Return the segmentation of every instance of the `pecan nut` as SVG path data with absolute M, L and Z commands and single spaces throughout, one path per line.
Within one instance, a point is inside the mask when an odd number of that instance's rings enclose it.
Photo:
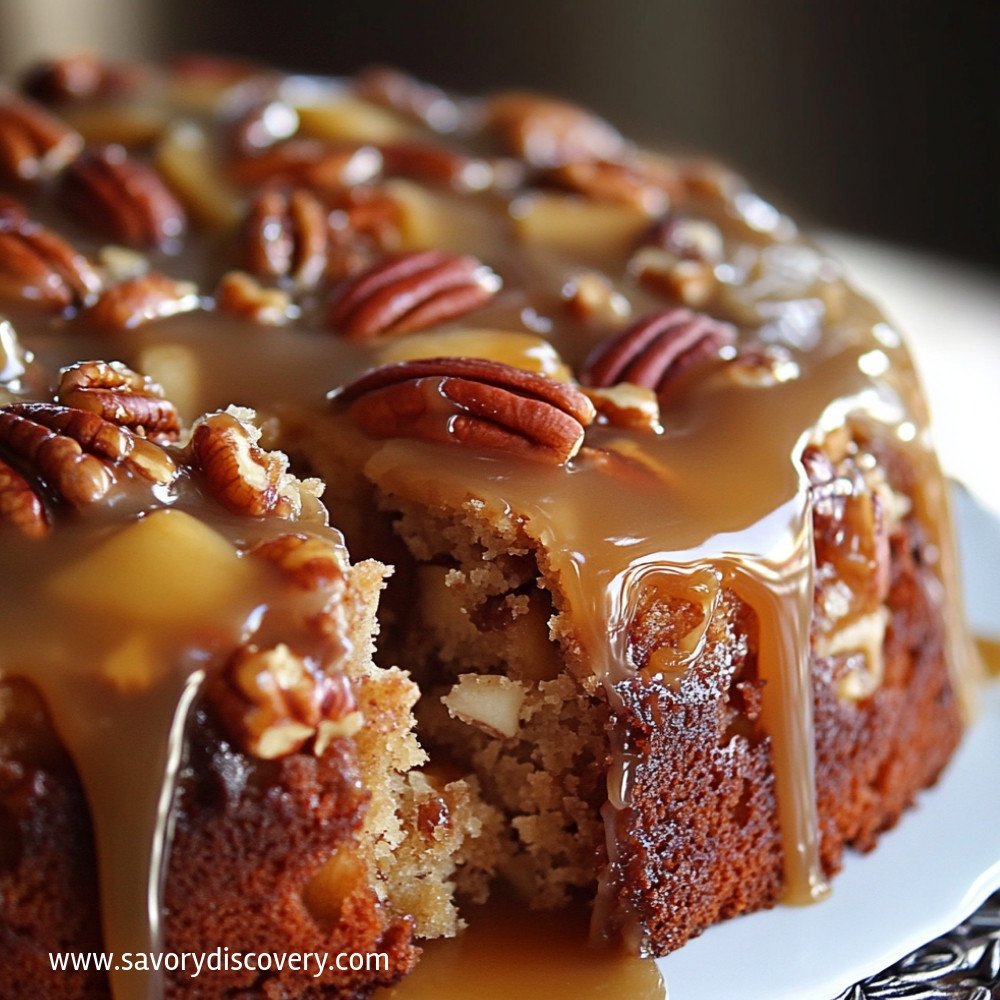
M 140 75 L 137 69 L 112 64 L 91 53 L 80 53 L 45 61 L 29 69 L 22 82 L 22 90 L 31 97 L 45 104 L 62 104 L 70 102 L 112 98 L 126 94 L 138 81 Z
M 300 186 L 323 191 L 337 191 L 350 186 L 366 183 L 378 176 L 382 168 L 382 155 L 372 146 L 331 146 L 315 140 L 292 139 L 278 144 L 272 148 L 256 155 L 237 158 L 228 168 L 228 176 L 235 183 L 250 187 L 267 183 Z
M 380 146 L 384 175 L 405 177 L 420 181 L 444 185 L 459 191 L 481 191 L 490 187 L 494 176 L 493 167 L 485 160 L 466 156 L 443 147 L 426 143 L 398 142 Z
M 24 222 L 29 218 L 23 205 L 15 199 L 4 195 L 0 195 L 0 225 L 8 225 L 6 226 L 18 225 Z
M 62 368 L 57 400 L 65 406 L 90 412 L 157 443 L 176 442 L 180 432 L 180 417 L 174 405 L 164 398 L 163 389 L 149 378 L 131 370 L 119 362 L 89 361 Z
M 555 186 L 584 195 L 593 200 L 615 202 L 631 206 L 650 216 L 662 215 L 668 207 L 677 181 L 666 171 L 657 172 L 632 163 L 605 160 L 601 161 L 581 161 L 569 163 L 548 172 L 546 179 Z
M 84 140 L 78 133 L 51 115 L 42 107 L 31 101 L 8 97 L 0 101 L 0 178 L 19 183 L 31 183 L 51 179 L 81 152 Z
M 82 313 L 81 320 L 91 327 L 118 330 L 133 329 L 145 323 L 198 309 L 201 304 L 194 285 L 187 282 L 179 282 L 159 272 L 150 272 L 124 281 L 105 290 L 93 305 Z
M 81 254 L 50 230 L 29 221 L 11 224 L 0 221 L 0 298 L 18 299 L 45 309 L 58 312 L 82 306 L 93 300 L 100 287 L 98 274 Z
M 314 287 L 323 276 L 328 262 L 329 233 L 328 212 L 315 194 L 303 187 L 286 191 L 272 189 L 261 191 L 252 204 L 244 227 L 243 242 L 244 265 L 251 274 L 261 278 L 283 280 L 302 290 Z
M 592 402 L 574 386 L 498 362 L 460 357 L 410 361 L 378 367 L 333 393 L 331 398 L 348 408 L 349 415 L 367 435 L 377 438 L 404 437 L 461 444 L 470 447 L 500 451 L 562 466 L 576 454 L 583 441 L 585 428 L 594 421 L 595 411 Z
M 487 124 L 509 151 L 537 167 L 555 167 L 578 161 L 614 159 L 624 147 L 624 140 L 614 128 L 600 118 L 572 104 L 527 93 L 511 92 L 497 95 L 489 103 L 486 110 Z
M 297 586 L 305 590 L 331 589 L 342 595 L 345 585 L 345 581 L 342 555 L 331 541 L 318 536 L 290 532 L 258 544 L 249 550 L 249 554 L 272 563 Z
M 0 524 L 7 524 L 13 527 L 29 538 L 41 538 L 49 531 L 50 527 L 44 506 L 40 497 L 25 477 L 0 458 Z
M 660 311 L 647 315 L 619 334 L 601 343 L 587 360 L 581 373 L 581 382 L 587 386 L 610 387 L 622 381 L 651 389 L 661 396 L 674 387 L 679 376 L 694 365 L 713 357 L 718 357 L 736 343 L 736 331 L 733 326 L 683 308 Z
M 349 679 L 344 675 L 322 671 L 284 645 L 280 644 L 270 649 L 261 650 L 254 646 L 242 647 L 234 656 L 210 692 L 210 699 L 223 726 L 244 752 L 261 759 L 278 759 L 302 750 L 309 740 L 314 740 L 313 750 L 319 757 L 333 737 L 353 735 L 360 728 L 361 720 Z
M 257 445 L 261 431 L 235 412 L 221 411 L 202 417 L 196 422 L 191 440 L 191 450 L 194 461 L 203 473 L 208 491 L 219 503 L 234 513 L 254 517 L 269 516 L 290 517 L 295 515 L 294 498 L 290 495 L 285 457 L 278 452 L 268 452 Z
M 123 244 L 139 248 L 169 246 L 179 239 L 186 227 L 185 211 L 153 167 L 129 157 L 122 146 L 111 145 L 90 150 L 80 156 L 64 173 L 60 182 L 58 196 L 63 209 L 79 223 Z
M 501 287 L 500 277 L 474 257 L 450 255 L 436 250 L 428 250 L 392 257 L 358 276 L 345 287 L 329 313 L 329 325 L 353 339 L 366 340 L 388 333 L 401 333 L 425 329 L 457 318 L 484 306 Z

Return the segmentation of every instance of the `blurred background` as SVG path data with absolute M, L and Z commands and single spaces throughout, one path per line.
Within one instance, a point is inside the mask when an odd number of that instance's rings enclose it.
M 342 74 L 376 61 L 394 63 L 449 87 L 473 93 L 500 86 L 518 85 L 554 91 L 594 107 L 639 138 L 705 151 L 736 163 L 762 187 L 809 220 L 1000 266 L 1000 3 L 995 0 L 598 0 L 339 0 L 0 0 L 0 72 L 9 76 L 43 53 L 88 48 L 119 57 L 158 56 L 194 48 L 250 56 L 293 70 Z
M 345 74 L 374 62 L 392 63 L 454 90 L 475 93 L 509 85 L 550 91 L 595 108 L 633 137 L 653 144 L 712 154 L 736 165 L 762 189 L 814 229 L 911 336 L 931 397 L 946 466 L 1000 511 L 1000 463 L 986 461 L 1000 429 L 1000 30 L 1000 0 L 412 0 L 0 0 L 0 74 L 11 78 L 40 56 L 88 48 L 120 60 L 198 50 L 252 57 L 294 71 Z

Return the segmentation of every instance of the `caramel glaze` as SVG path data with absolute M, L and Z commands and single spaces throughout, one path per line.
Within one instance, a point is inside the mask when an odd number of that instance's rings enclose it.
M 73 524 L 59 524 L 55 537 L 41 544 L 5 533 L 0 588 L 1 676 L 28 677 L 46 700 L 55 730 L 71 755 L 88 798 L 96 840 L 105 948 L 119 952 L 158 951 L 162 940 L 160 897 L 169 848 L 170 806 L 183 747 L 183 732 L 188 710 L 205 680 L 245 641 L 267 648 L 281 641 L 322 662 L 331 659 L 331 649 L 306 627 L 308 619 L 322 610 L 326 595 L 307 595 L 288 586 L 272 564 L 243 555 L 252 545 L 291 530 L 288 520 L 243 518 L 229 514 L 202 493 L 195 480 L 183 474 L 167 488 L 125 477 L 117 485 L 110 503 L 88 510 Z M 147 1000 L 162 995 L 162 981 L 152 973 L 113 974 L 115 1000 Z M 316 524 L 305 526 L 340 543 L 340 535 Z
M 361 443 L 363 472 L 384 490 L 455 508 L 470 497 L 518 517 L 537 544 L 542 580 L 577 636 L 573 667 L 601 678 L 614 708 L 616 683 L 634 671 L 626 650 L 627 627 L 645 587 L 665 588 L 711 609 L 721 588 L 731 588 L 754 609 L 760 626 L 765 726 L 772 740 L 785 852 L 786 898 L 812 900 L 826 891 L 818 859 L 808 641 L 813 591 L 809 495 L 797 458 L 808 440 L 858 418 L 876 424 L 912 459 L 920 489 L 915 502 L 941 581 L 954 683 L 962 691 L 969 661 L 961 623 L 945 497 L 926 430 L 926 413 L 905 347 L 873 307 L 846 287 L 835 264 L 804 243 L 788 220 L 731 178 L 712 192 L 692 184 L 679 207 L 683 213 L 718 224 L 725 241 L 714 290 L 700 308 L 739 327 L 741 344 L 781 344 L 798 366 L 798 377 L 765 385 L 737 379 L 732 363 L 719 360 L 662 407 L 663 433 L 594 425 L 579 456 L 560 468 L 452 446 L 399 440 Z M 156 508 L 187 508 L 238 549 L 275 525 L 225 517 L 186 486 L 168 497 L 130 483 L 105 507 L 41 544 L 4 539 L 0 560 L 2 674 L 26 674 L 42 689 L 90 797 L 97 834 L 107 948 L 143 949 L 159 939 L 157 890 L 166 840 L 170 795 L 185 712 L 202 678 L 223 652 L 270 626 L 280 605 L 273 580 L 255 570 L 222 607 L 185 606 L 170 623 L 125 619 L 112 600 L 98 613 L 53 596 L 53 582 L 120 526 Z M 90 358 L 116 359 L 161 378 L 187 418 L 235 402 L 294 420 L 327 421 L 332 435 L 352 433 L 325 394 L 379 360 L 387 339 L 359 347 L 321 328 L 321 303 L 304 299 L 301 319 L 286 328 L 267 328 L 204 311 L 147 324 L 127 332 L 89 330 L 77 320 L 48 320 L 15 304 L 4 308 L 33 357 L 27 373 L 7 390 L 29 398 L 51 392 L 59 365 Z M 503 277 L 504 289 L 491 305 L 446 328 L 526 331 L 549 341 L 567 364 L 577 367 L 599 339 L 666 301 L 630 278 L 621 246 L 581 231 L 577 250 L 554 249 L 517 228 L 527 208 L 520 189 L 457 194 L 418 185 L 443 221 L 432 244 L 478 254 Z M 168 88 L 151 99 L 212 126 L 266 93 L 321 107 L 338 99 L 343 85 L 266 76 L 257 84 L 180 97 Z M 155 265 L 178 277 L 196 279 L 206 295 L 233 260 L 231 235 L 193 235 L 177 259 L 156 255 Z M 566 281 L 597 266 L 628 306 L 620 321 L 573 318 L 561 293 Z M 614 830 L 629 808 L 631 764 L 627 746 L 613 748 L 608 780 L 609 869 L 602 875 L 603 896 L 615 895 Z M 126 634 L 144 644 L 154 680 L 137 692 L 96 681 Z M 493 152 L 477 105 L 454 105 L 448 121 L 474 150 Z M 699 653 L 697 634 L 673 663 L 656 663 L 665 681 Z M 177 348 L 190 363 L 169 377 L 158 370 L 164 350 Z M 154 996 L 157 985 L 114 983 L 116 998 Z M 89 254 L 100 246 L 91 235 L 61 226 Z M 30 207 L 37 219 L 53 215 L 44 198 Z M 418 138 L 455 143 L 407 122 Z M 427 244 L 418 231 L 403 239 L 409 249 Z

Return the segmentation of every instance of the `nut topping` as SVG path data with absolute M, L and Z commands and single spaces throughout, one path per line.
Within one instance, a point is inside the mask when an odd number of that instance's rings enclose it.
M 150 272 L 123 282 L 105 290 L 94 304 L 83 313 L 81 318 L 88 326 L 118 330 L 133 329 L 147 322 L 198 309 L 200 304 L 194 285 L 187 282 L 178 282 L 159 272 Z
M 398 142 L 380 146 L 383 162 L 383 170 L 386 175 L 405 177 L 420 181 L 447 185 L 458 191 L 481 191 L 489 187 L 493 181 L 493 168 L 484 160 L 472 158 L 445 148 L 425 143 L 407 142 Z
M 92 300 L 101 285 L 98 275 L 84 257 L 54 233 L 30 221 L 10 223 L 0 219 L 0 298 L 19 299 L 56 312 L 78 307 Z
M 316 536 L 299 533 L 288 533 L 257 545 L 249 550 L 250 554 L 273 563 L 295 584 L 305 590 L 317 590 L 336 587 L 339 592 L 343 590 L 344 572 L 337 550 L 329 540 Z
M 0 524 L 6 523 L 17 529 L 30 538 L 39 538 L 44 536 L 50 528 L 42 501 L 28 481 L 0 457 Z
M 119 362 L 90 361 L 78 363 L 62 369 L 57 398 L 65 406 L 88 411 L 153 441 L 164 443 L 175 441 L 180 434 L 180 418 L 174 405 L 165 399 L 162 388 L 147 377 L 131 370 Z
M 233 129 L 232 144 L 238 155 L 251 156 L 262 152 L 277 144 L 294 136 L 299 127 L 299 117 L 294 108 L 281 101 L 269 101 L 253 106 L 238 119 Z
M 389 67 L 373 66 L 361 72 L 356 80 L 355 91 L 361 97 L 428 126 L 435 131 L 444 132 L 453 131 L 458 124 L 459 110 L 454 101 L 438 88 L 424 83 L 404 73 Z
M 75 101 L 110 98 L 126 93 L 136 82 L 139 71 L 110 64 L 92 53 L 79 53 L 73 55 L 46 61 L 30 69 L 23 80 L 22 88 L 25 93 L 44 104 L 59 104 Z
M 153 168 L 130 158 L 121 146 L 111 145 L 90 150 L 79 157 L 63 175 L 58 193 L 62 206 L 77 222 L 128 246 L 139 247 L 168 247 L 181 236 L 186 226 L 185 211 Z
M 13 198 L 2 195 L 0 195 L 0 225 L 6 225 L 10 226 L 17 225 L 24 222 L 28 219 L 27 213 L 24 207 L 20 202 Z
M 536 167 L 556 167 L 576 161 L 614 159 L 625 145 L 621 135 L 602 119 L 572 104 L 527 93 L 512 92 L 495 96 L 487 106 L 487 122 L 508 149 Z
M 276 189 L 263 190 L 254 200 L 244 227 L 243 253 L 246 270 L 260 278 L 286 280 L 297 288 L 304 289 L 314 287 L 323 276 L 328 261 L 329 227 L 326 210 L 315 194 L 303 187 L 286 192 Z
M 368 182 L 377 177 L 382 168 L 382 156 L 374 146 L 366 145 L 339 146 L 333 147 L 315 140 L 293 139 L 279 144 L 257 155 L 239 158 L 228 168 L 229 179 L 240 185 L 253 186 L 268 183 L 307 187 L 319 191 L 338 191 L 344 188 Z
M 621 382 L 627 382 L 654 390 L 660 396 L 671 387 L 679 375 L 694 364 L 718 355 L 736 343 L 736 330 L 732 326 L 679 307 L 647 315 L 618 335 L 602 342 L 587 361 L 581 374 L 581 382 L 588 386 L 609 387 Z
M 282 644 L 263 651 L 250 645 L 238 651 L 209 695 L 223 724 L 244 752 L 261 759 L 274 760 L 300 751 L 309 740 L 315 738 L 314 753 L 321 755 L 332 738 L 351 735 L 360 728 L 361 719 L 348 678 L 341 674 L 326 674 Z
M 501 284 L 500 277 L 474 257 L 449 255 L 434 249 L 391 258 L 360 275 L 345 288 L 330 312 L 329 324 L 353 339 L 367 340 L 388 333 L 400 333 L 424 329 L 455 319 L 481 307 L 495 295 Z
M 367 435 L 377 438 L 404 437 L 461 444 L 469 447 L 501 451 L 561 466 L 572 458 L 582 445 L 584 430 L 596 416 L 591 400 L 573 386 L 497 362 L 461 357 L 409 361 L 377 368 L 334 393 L 332 398 L 346 405 L 351 416 Z
M 287 476 L 284 455 L 266 452 L 256 444 L 260 434 L 259 430 L 230 412 L 219 412 L 200 418 L 196 423 L 191 441 L 192 456 L 203 471 L 209 492 L 218 502 L 234 513 L 255 517 L 270 515 L 288 517 L 294 513 L 294 504 L 285 486 Z
M 22 183 L 31 183 L 52 178 L 78 154 L 83 146 L 82 137 L 34 102 L 9 97 L 0 101 L 0 178 Z
M 584 195 L 595 200 L 611 201 L 630 205 L 651 216 L 661 215 L 668 208 L 670 201 L 670 191 L 675 182 L 669 174 L 658 175 L 637 165 L 622 162 L 606 161 L 584 161 L 565 164 L 549 172 L 547 179 L 555 185 Z

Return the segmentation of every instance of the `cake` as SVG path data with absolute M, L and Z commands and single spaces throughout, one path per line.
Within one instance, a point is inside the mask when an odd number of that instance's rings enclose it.
M 724 166 L 638 149 L 598 116 L 563 101 L 515 91 L 467 101 L 382 67 L 347 80 L 291 76 L 253 65 L 198 55 L 156 69 L 76 56 L 39 65 L 0 99 L 0 942 L 0 998 L 362 997 L 407 975 L 426 940 L 462 933 L 462 908 L 504 882 L 538 910 L 588 903 L 594 944 L 663 956 L 718 921 L 780 903 L 821 900 L 848 847 L 867 851 L 943 769 L 959 740 L 970 680 L 944 484 L 929 440 L 925 404 L 901 337 L 791 221 Z M 59 970 L 52 953 L 382 955 L 378 968 L 257 969 L 228 959 L 200 972 L 136 962 L 115 972 Z

